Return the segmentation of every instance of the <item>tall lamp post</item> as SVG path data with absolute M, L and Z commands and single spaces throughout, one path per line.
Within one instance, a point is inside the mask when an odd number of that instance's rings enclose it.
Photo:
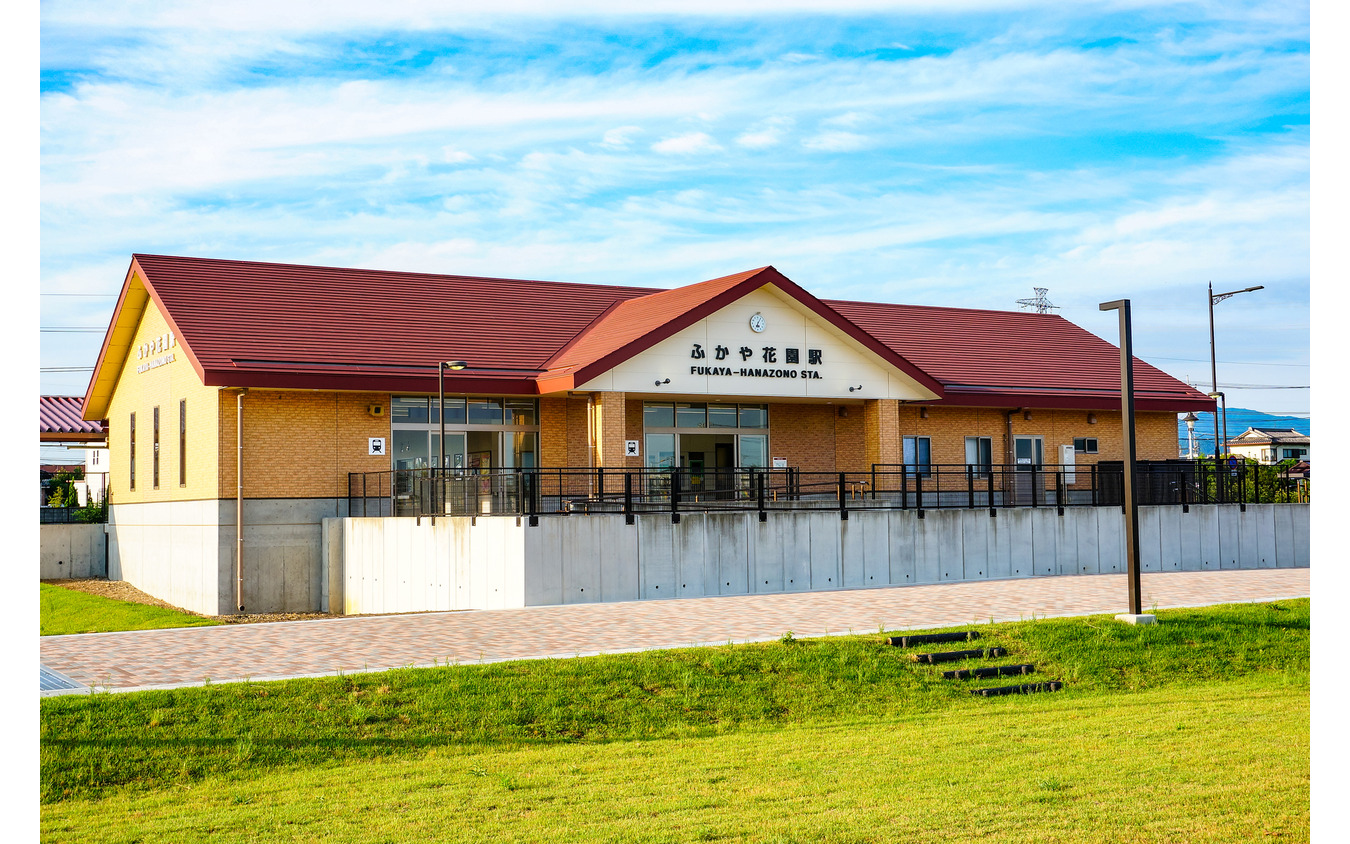
M 440 477 L 444 479 L 445 459 L 445 426 L 444 411 L 445 405 L 444 370 L 449 369 L 455 371 L 464 370 L 468 365 L 465 361 L 458 360 L 454 361 L 438 361 L 438 391 L 439 395 L 438 414 L 440 429 L 439 460 L 438 464 Z
M 1263 284 L 1239 290 L 1215 294 L 1211 282 L 1208 287 L 1208 301 L 1211 359 L 1212 390 L 1210 397 L 1217 397 L 1221 395 L 1218 390 L 1215 345 L 1214 312 L 1214 305 L 1236 295 L 1263 289 Z M 1226 402 L 1223 411 L 1223 423 L 1224 437 L 1222 441 L 1218 439 L 1220 427 L 1220 413 L 1216 409 L 1215 416 L 1215 430 L 1216 436 L 1215 459 L 1216 469 L 1218 466 L 1221 447 L 1226 447 Z
M 1136 450 L 1135 410 L 1132 359 L 1132 336 L 1130 299 L 1123 299 L 1099 304 L 1101 311 L 1115 310 L 1119 312 L 1122 417 L 1124 450 L 1123 459 L 1123 500 L 1125 512 L 1125 535 L 1129 613 L 1116 615 L 1116 619 L 1133 624 L 1153 624 L 1157 618 L 1151 614 L 1143 614 L 1140 575 L 1139 526 L 1135 489 Z
M 1190 460 L 1195 460 L 1195 454 L 1194 428 L 1198 418 L 1193 412 L 1189 412 L 1181 419 L 1187 425 L 1188 437 L 1188 447 L 1186 457 Z

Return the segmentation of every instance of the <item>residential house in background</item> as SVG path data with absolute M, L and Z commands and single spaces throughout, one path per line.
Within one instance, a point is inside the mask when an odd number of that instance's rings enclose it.
M 1310 456 L 1310 436 L 1292 429 L 1267 429 L 1250 427 L 1240 435 L 1228 440 L 1228 448 L 1231 453 L 1241 457 L 1255 460 L 1264 465 L 1272 465 L 1290 459 L 1307 462 Z

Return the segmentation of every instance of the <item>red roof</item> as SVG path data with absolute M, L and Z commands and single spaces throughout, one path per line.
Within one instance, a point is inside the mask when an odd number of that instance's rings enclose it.
M 86 421 L 81 415 L 83 401 L 82 397 L 64 396 L 40 396 L 40 441 L 51 442 L 70 442 L 101 441 L 106 437 L 102 424 L 97 421 Z
M 902 349 L 909 359 L 943 383 L 947 404 L 1007 407 L 1012 399 L 1025 406 L 1102 407 L 1105 400 L 1118 408 L 1120 392 L 1120 348 L 1057 315 L 1049 314 L 840 301 L 826 303 L 893 348 Z M 1215 402 L 1203 393 L 1135 357 L 1133 370 L 1136 404 L 1139 410 L 1212 410 Z M 1051 406 L 1043 402 L 1051 395 L 1058 400 Z
M 84 404 L 89 416 L 106 410 L 107 380 L 124 364 L 126 327 L 118 324 L 125 305 L 132 320 L 139 299 L 131 294 L 137 277 L 166 317 L 183 351 L 205 385 L 422 392 L 436 391 L 435 360 L 471 360 L 472 370 L 446 373 L 448 391 L 523 394 L 570 389 L 752 290 L 771 283 L 951 403 L 966 405 L 1110 408 L 1119 400 L 1118 349 L 1059 317 L 1034 314 L 819 300 L 769 266 L 667 291 L 647 288 L 275 264 L 137 254 L 133 260 Z M 1137 406 L 1142 410 L 1212 410 L 1212 399 L 1136 360 Z

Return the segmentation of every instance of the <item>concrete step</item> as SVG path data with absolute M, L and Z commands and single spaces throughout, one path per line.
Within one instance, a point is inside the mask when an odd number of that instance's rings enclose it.
M 1034 673 L 1034 664 L 1018 664 L 1014 665 L 997 666 L 945 671 L 943 675 L 943 679 L 955 679 L 959 680 L 1003 676 L 1023 675 Z
M 972 694 L 988 697 L 1015 694 L 1024 694 L 1059 691 L 1064 685 L 1059 681 L 1042 682 L 1002 687 L 975 689 L 970 690 Z
M 911 657 L 916 662 L 931 664 L 969 659 L 993 658 L 1007 656 L 1005 648 L 995 648 L 916 654 Z
M 904 636 L 889 637 L 887 641 L 890 645 L 903 648 L 907 648 L 922 644 L 941 643 L 963 641 L 971 641 L 980 638 L 980 633 L 976 631 L 929 634 L 920 634 Z

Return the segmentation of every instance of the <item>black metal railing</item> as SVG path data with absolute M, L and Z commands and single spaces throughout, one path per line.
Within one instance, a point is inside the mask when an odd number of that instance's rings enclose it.
M 1123 465 L 1118 461 L 1075 465 L 929 465 L 921 467 L 876 463 L 869 472 L 809 472 L 798 469 L 722 468 L 519 468 L 490 470 L 438 469 L 397 470 L 349 474 L 348 513 L 352 517 L 517 515 L 530 517 L 566 513 L 623 513 L 670 513 L 676 521 L 685 512 L 754 511 L 811 510 L 837 511 L 843 519 L 853 510 L 1001 509 L 1020 507 L 1123 506 Z M 1135 485 L 1138 504 L 1266 503 L 1307 500 L 1306 489 L 1286 471 L 1246 464 L 1216 469 L 1213 463 L 1182 461 L 1140 461 Z
M 40 506 L 40 524 L 107 523 L 106 509 L 102 509 L 82 507 L 62 507 Z

